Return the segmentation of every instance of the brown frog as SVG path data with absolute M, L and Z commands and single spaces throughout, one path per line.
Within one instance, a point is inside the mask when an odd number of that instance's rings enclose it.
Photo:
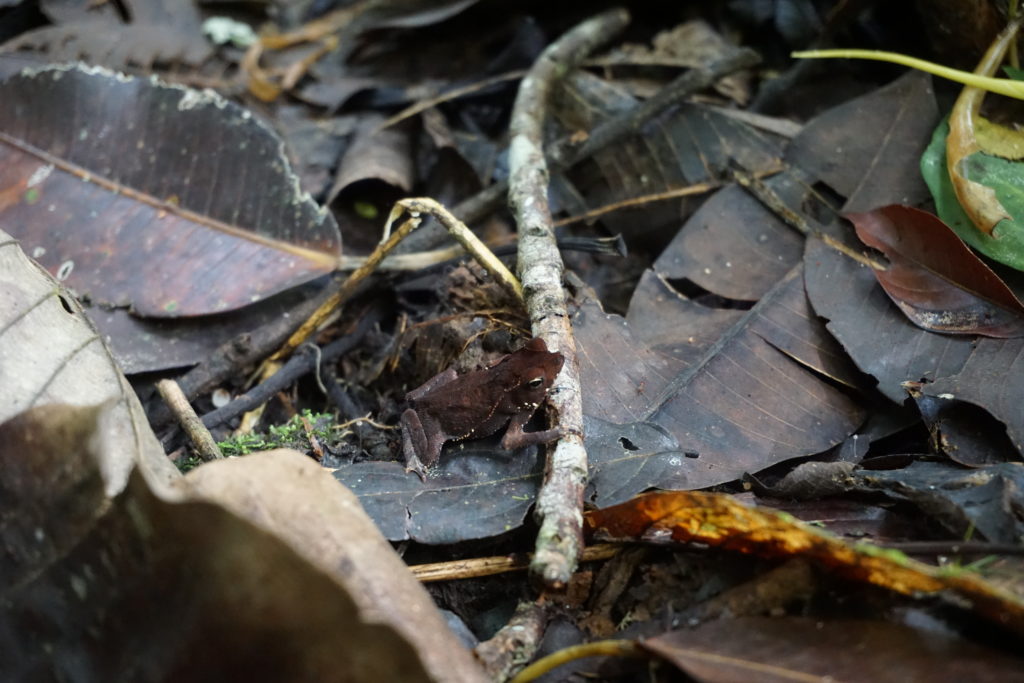
M 448 441 L 485 437 L 496 433 L 508 422 L 508 427 L 501 442 L 502 449 L 511 450 L 532 444 L 549 442 L 560 437 L 561 433 L 558 428 L 535 432 L 524 432 L 523 428 L 545 397 L 564 360 L 560 353 L 549 352 L 543 340 L 534 337 L 521 349 L 505 356 L 489 367 L 459 375 L 451 368 L 437 375 L 405 396 L 410 405 L 401 418 L 404 457 L 407 471 L 415 471 L 423 479 L 424 468 L 432 466 L 439 458 L 443 444 Z

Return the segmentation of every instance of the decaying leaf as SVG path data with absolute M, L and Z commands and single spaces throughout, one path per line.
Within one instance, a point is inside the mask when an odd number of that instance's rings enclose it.
M 839 378 L 843 383 L 856 381 L 831 338 L 811 314 L 796 267 L 737 322 L 704 348 L 701 357 L 667 377 L 648 371 L 645 376 L 624 372 L 644 356 L 633 350 L 641 344 L 625 336 L 630 330 L 614 320 L 598 325 L 604 315 L 584 307 L 576 322 L 583 386 L 594 387 L 584 393 L 584 413 L 619 421 L 608 408 L 627 401 L 640 421 L 654 423 L 672 435 L 686 455 L 671 478 L 655 485 L 676 488 L 699 488 L 723 482 L 791 457 L 822 452 L 846 438 L 863 420 L 862 409 L 824 377 Z
M 483 681 L 482 673 L 445 626 L 425 591 L 418 585 L 347 492 L 301 453 L 279 452 L 228 463 L 201 476 L 192 490 L 155 485 L 136 470 L 118 495 L 108 497 L 100 465 L 111 449 L 103 408 L 48 404 L 26 411 L 0 425 L 0 487 L 7 510 L 2 535 L 6 607 L 0 632 L 5 674 L 11 680 L 77 679 L 112 680 L 288 680 L 305 681 L 454 680 Z M 407 637 L 418 632 L 419 652 Z M 287 494 L 285 506 L 274 492 Z
M 827 329 L 839 342 L 856 365 L 878 381 L 878 389 L 892 401 L 900 404 L 907 398 L 903 383 L 907 381 L 932 381 L 939 377 L 957 374 L 973 351 L 973 340 L 965 337 L 931 334 L 917 327 L 896 309 L 887 295 L 878 285 L 872 270 L 823 244 L 818 238 L 807 239 L 805 254 L 805 284 L 807 294 L 815 313 L 825 319 Z
M 340 238 L 334 219 L 300 191 L 276 136 L 245 110 L 208 91 L 203 93 L 74 65 L 23 73 L 0 84 L 0 226 L 22 241 L 26 249 L 65 284 L 97 305 L 128 306 L 141 315 L 171 317 L 219 312 L 238 308 L 331 271 L 340 251 Z
M 844 212 L 865 211 L 886 204 L 918 205 L 928 198 L 928 189 L 917 172 L 920 158 L 940 117 L 930 77 L 920 72 L 911 71 L 883 87 L 830 109 L 812 119 L 786 149 L 786 160 L 845 196 Z
M 136 395 L 109 355 L 100 335 L 75 301 L 45 272 L 25 256 L 16 240 L 0 230 L 0 350 L 0 423 L 34 407 L 55 403 L 83 406 L 109 403 L 111 451 L 103 466 L 110 494 L 120 491 L 133 467 L 139 466 L 156 479 L 171 482 L 180 476 L 176 468 L 171 465 L 149 427 Z
M 864 682 L 926 680 L 983 680 L 1024 681 L 1020 660 L 998 651 L 949 634 L 878 621 L 854 620 L 826 620 L 787 616 L 777 618 L 755 617 L 717 620 L 692 629 L 674 631 L 643 641 L 641 647 L 662 656 L 697 681 L 706 682 L 753 680 L 763 683 L 790 683 L 794 681 L 828 681 Z
M 909 595 L 949 595 L 982 616 L 1019 634 L 1024 634 L 1024 602 L 996 588 L 968 571 L 946 571 L 913 560 L 899 553 L 865 545 L 850 546 L 830 535 L 769 509 L 747 507 L 728 495 L 699 492 L 646 493 L 624 504 L 589 512 L 586 516 L 587 529 L 592 538 L 602 540 L 645 540 L 662 544 L 692 542 L 773 558 L 798 556 L 819 563 L 838 575 Z
M 483 680 L 474 662 L 444 624 L 431 601 L 360 508 L 355 498 L 314 461 L 294 452 L 267 453 L 199 469 L 184 480 L 165 455 L 146 422 L 134 394 L 78 305 L 5 234 L 0 232 L 0 425 L 0 494 L 5 522 L 0 529 L 0 565 L 6 580 L 0 642 L 5 677 L 14 680 L 82 679 L 109 680 L 225 680 L 238 678 L 325 681 L 418 680 Z
M 807 293 L 816 313 L 827 320 L 827 326 L 859 368 L 878 379 L 878 389 L 893 401 L 901 404 L 907 397 L 906 381 L 920 384 L 919 391 L 928 395 L 966 401 L 984 409 L 1006 425 L 1008 435 L 1018 450 L 1024 450 L 1024 413 L 1019 408 L 1024 398 L 1024 389 L 1019 382 L 1007 381 L 1024 357 L 1024 339 L 967 338 L 929 333 L 914 325 L 894 307 L 888 297 L 878 286 L 870 269 L 823 245 L 820 240 L 809 239 L 805 256 Z
M 858 236 L 864 243 L 881 251 L 890 263 L 885 271 L 873 271 L 879 282 L 896 305 L 916 324 L 925 329 L 944 333 L 977 334 L 1000 338 L 1024 336 L 1024 306 L 1000 278 L 987 266 L 938 218 L 926 212 L 909 207 L 890 205 L 869 212 L 846 214 L 853 223 Z

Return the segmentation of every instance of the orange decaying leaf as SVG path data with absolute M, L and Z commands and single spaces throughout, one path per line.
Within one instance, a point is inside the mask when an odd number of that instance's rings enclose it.
M 1024 635 L 1024 602 L 998 589 L 972 573 L 933 567 L 906 557 L 901 553 L 863 544 L 850 545 L 831 535 L 771 509 L 748 507 L 729 495 L 699 492 L 659 492 L 641 495 L 623 504 L 587 513 L 586 520 L 588 537 L 600 540 L 638 540 L 662 543 L 700 542 L 715 547 L 773 558 L 798 556 L 813 561 L 845 578 L 864 582 L 905 594 L 924 594 L 953 593 L 976 613 Z
M 981 150 L 976 135 L 981 105 L 986 91 L 979 88 L 966 86 L 958 98 L 950 115 L 949 122 L 950 128 L 946 143 L 947 169 L 957 198 L 964 211 L 978 229 L 987 234 L 991 235 L 996 225 L 1004 219 L 1011 217 L 998 199 L 993 189 L 968 179 L 961 171 L 968 158 Z M 1013 22 L 994 40 L 973 73 L 986 76 L 994 74 L 1002 62 L 1008 48 L 1013 42 L 1021 23 Z

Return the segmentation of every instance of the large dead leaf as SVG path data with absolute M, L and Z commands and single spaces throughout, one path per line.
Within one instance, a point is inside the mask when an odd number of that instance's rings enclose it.
M 50 1 L 42 3 L 42 8 L 57 24 L 36 29 L 22 34 L 4 44 L 1 49 L 5 51 L 29 51 L 43 54 L 51 62 L 82 60 L 89 63 L 116 69 L 123 69 L 133 65 L 149 70 L 155 64 L 168 64 L 179 62 L 197 67 L 213 53 L 213 46 L 200 31 L 201 17 L 192 0 L 121 0 L 131 19 L 130 23 L 123 23 L 112 3 Z
M 885 622 L 854 620 L 831 621 L 787 616 L 774 618 L 752 617 L 718 620 L 693 629 L 674 631 L 643 641 L 642 647 L 663 657 L 700 683 L 723 683 L 727 681 L 755 680 L 764 683 L 803 681 L 833 681 L 875 683 L 881 682 L 979 680 L 1024 681 L 1020 660 L 998 651 L 934 630 L 927 631 Z
M 647 540 L 662 544 L 692 542 L 773 558 L 801 557 L 824 566 L 837 575 L 909 595 L 934 595 L 947 598 L 1018 634 L 1024 634 L 1024 603 L 967 571 L 950 571 L 923 564 L 898 553 L 864 545 L 849 545 L 826 533 L 773 510 L 744 506 L 729 495 L 698 492 L 648 493 L 626 503 L 586 513 L 586 526 L 591 538 L 602 540 L 636 541 Z
M 8 511 L 2 531 L 5 607 L 0 645 L 8 680 L 232 680 L 361 681 L 394 680 L 483 680 L 483 675 L 447 629 L 430 600 L 359 508 L 358 503 L 315 464 L 296 452 L 268 453 L 241 461 L 219 463 L 201 475 L 191 491 L 151 488 L 137 472 L 131 475 L 124 490 L 112 498 L 106 494 L 100 465 L 111 447 L 98 407 L 76 408 L 54 404 L 39 406 L 0 425 L 0 486 Z
M 108 401 L 112 451 L 103 466 L 110 494 L 119 491 L 136 463 L 157 479 L 171 481 L 180 476 L 164 455 L 163 451 L 150 429 L 134 392 L 110 357 L 99 334 L 74 300 L 59 288 L 52 278 L 26 257 L 15 240 L 0 229 L 0 396 L 0 422 L 36 406 L 54 403 L 87 406 Z
M 333 270 L 341 242 L 333 218 L 300 191 L 276 136 L 248 112 L 208 91 L 201 92 L 78 66 L 26 72 L 0 83 L 0 226 L 21 240 L 27 250 L 69 287 L 98 305 L 127 306 L 146 316 L 198 315 L 239 308 Z
M 824 182 L 846 197 L 843 211 L 865 211 L 887 204 L 917 205 L 927 199 L 928 191 L 916 168 L 939 117 L 930 77 L 922 72 L 910 71 L 888 85 L 826 111 L 809 122 L 786 150 L 786 160 Z
M 5 503 L 0 538 L 6 621 L 0 627 L 0 650 L 5 676 L 17 681 L 91 677 L 96 680 L 223 680 L 241 677 L 278 680 L 482 680 L 467 652 L 456 642 L 430 601 L 348 492 L 314 462 L 294 452 L 260 455 L 201 467 L 185 481 L 167 459 L 145 421 L 134 394 L 77 304 L 41 269 L 25 257 L 14 240 L 0 232 L 0 419 L 0 499 Z
M 889 268 L 873 273 L 890 297 L 912 322 L 925 329 L 938 332 L 982 335 L 1000 338 L 1024 336 L 1024 306 L 1001 279 L 986 265 L 940 220 L 932 214 L 909 207 L 890 205 L 872 211 L 845 215 L 853 223 L 858 236 L 864 243 L 881 251 L 889 261 Z
M 805 282 L 807 294 L 815 313 L 826 320 L 826 326 L 861 370 L 873 376 L 878 382 L 878 389 L 894 402 L 902 403 L 906 397 L 902 382 L 930 382 L 939 377 L 956 374 L 964 365 L 974 345 L 971 339 L 929 333 L 917 327 L 902 315 L 878 284 L 871 269 L 830 248 L 817 239 L 808 239 L 805 252 Z
M 652 485 L 667 488 L 699 488 L 727 481 L 789 458 L 822 452 L 846 438 L 860 423 L 864 414 L 857 404 L 824 377 L 836 377 L 852 381 L 838 348 L 810 311 L 796 268 L 737 322 L 703 347 L 701 357 L 692 363 L 669 363 L 659 354 L 651 356 L 629 327 L 588 305 L 582 308 L 575 321 L 578 341 L 585 414 L 614 422 L 650 422 L 672 435 L 681 448 L 676 454 L 677 467 Z M 643 448 L 631 453 L 632 461 L 620 460 L 621 466 L 637 467 L 648 453 Z
M 711 196 L 689 219 L 655 261 L 654 270 L 665 279 L 686 279 L 719 296 L 740 301 L 755 301 L 783 277 L 799 260 L 803 240 L 799 235 L 738 185 L 730 185 Z M 788 196 L 806 194 L 807 186 L 788 174 L 772 178 L 767 183 L 775 192 Z
M 827 320 L 827 326 L 859 368 L 877 379 L 879 391 L 900 404 L 908 397 L 903 383 L 911 382 L 915 391 L 940 398 L 966 401 L 984 409 L 1006 425 L 1008 435 L 1016 448 L 1024 452 L 1024 413 L 1019 408 L 1024 400 L 1024 385 L 1016 379 L 1024 352 L 1024 342 L 1020 339 L 961 338 L 930 333 L 917 327 L 906 319 L 878 286 L 870 270 L 813 239 L 808 241 L 805 256 L 807 293 L 816 313 Z

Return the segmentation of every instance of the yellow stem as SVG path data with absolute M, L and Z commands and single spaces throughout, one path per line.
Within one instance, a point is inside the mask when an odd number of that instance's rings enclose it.
M 1017 99 L 1024 99 L 1024 81 L 981 76 L 901 54 L 883 51 L 856 49 L 836 49 L 834 50 L 817 50 L 794 52 L 791 56 L 795 58 L 845 58 L 864 59 L 894 63 L 917 69 L 959 83 Z

